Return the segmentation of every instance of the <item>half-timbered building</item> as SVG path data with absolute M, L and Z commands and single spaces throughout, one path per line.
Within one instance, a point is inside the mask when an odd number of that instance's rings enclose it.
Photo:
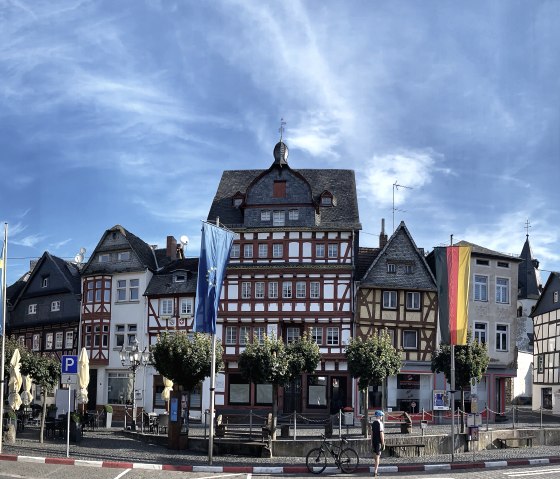
M 534 333 L 533 387 L 532 407 L 536 410 L 541 408 L 552 410 L 556 414 L 560 413 L 560 273 L 552 272 L 549 276 L 541 295 L 532 313 Z
M 271 407 L 272 388 L 268 385 L 251 385 L 243 378 L 238 370 L 237 361 L 248 340 L 260 340 L 265 334 L 283 338 L 287 343 L 308 332 L 319 346 L 322 356 L 316 372 L 299 378 L 281 391 L 279 408 L 288 414 L 294 411 L 323 413 L 327 414 L 352 403 L 352 389 L 344 354 L 344 346 L 352 335 L 353 269 L 360 228 L 354 172 L 350 170 L 320 169 L 294 169 L 288 163 L 288 149 L 281 140 L 274 148 L 274 161 L 268 169 L 224 171 L 207 220 L 223 224 L 237 233 L 223 287 L 217 326 L 217 333 L 224 347 L 225 374 L 217 380 L 216 400 L 217 408 L 239 409 Z
M 27 277 L 11 286 L 8 295 L 10 302 L 8 309 L 7 332 L 29 350 L 40 354 L 52 356 L 60 360 L 63 355 L 77 355 L 80 309 L 80 269 L 79 265 L 54 256 L 45 251 L 39 260 L 33 262 L 31 271 Z
M 371 386 L 368 408 L 380 408 L 384 406 L 394 409 L 410 412 L 418 412 L 424 409 L 431 409 L 432 393 L 434 386 L 434 376 L 431 370 L 431 355 L 436 347 L 437 319 L 437 289 L 435 279 L 425 259 L 423 249 L 417 247 L 406 225 L 402 221 L 389 240 L 385 234 L 383 221 L 379 248 L 360 248 L 360 267 L 357 272 L 356 301 L 356 336 L 365 338 L 386 329 L 391 337 L 395 348 L 402 350 L 403 367 L 398 375 L 387 378 L 387 397 L 383 399 L 383 385 Z M 363 404 L 359 404 L 360 411 L 363 411 Z

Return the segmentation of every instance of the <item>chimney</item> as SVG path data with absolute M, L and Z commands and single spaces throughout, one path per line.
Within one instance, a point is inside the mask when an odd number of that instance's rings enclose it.
M 166 251 L 166 256 L 171 259 L 173 260 L 177 259 L 177 240 L 172 236 L 167 236 Z
M 385 220 L 384 217 L 381 221 L 381 232 L 379 236 L 379 247 L 382 248 L 387 244 L 388 238 L 386 233 L 385 232 Z

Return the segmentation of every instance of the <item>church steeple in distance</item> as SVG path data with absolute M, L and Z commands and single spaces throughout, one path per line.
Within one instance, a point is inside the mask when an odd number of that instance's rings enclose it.
M 529 228 L 531 227 L 528 219 L 525 225 L 526 231 L 526 239 L 520 257 L 522 261 L 519 265 L 518 276 L 519 299 L 538 299 L 540 296 L 542 285 L 539 269 L 539 261 L 533 258 L 529 240 Z

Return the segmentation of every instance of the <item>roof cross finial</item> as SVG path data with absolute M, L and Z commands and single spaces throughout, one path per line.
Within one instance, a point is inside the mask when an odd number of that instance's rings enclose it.
M 526 235 L 528 239 L 529 235 L 529 230 L 532 226 L 531 227 L 530 222 L 528 218 L 525 223 Z
M 283 132 L 285 131 L 285 127 L 286 123 L 282 117 L 281 119 L 279 131 L 280 133 L 280 142 L 282 142 L 283 136 Z

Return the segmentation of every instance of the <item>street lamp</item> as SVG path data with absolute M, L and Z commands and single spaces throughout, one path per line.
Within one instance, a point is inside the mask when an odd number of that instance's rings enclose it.
M 119 354 L 122 366 L 125 366 L 132 371 L 133 385 L 133 410 L 131 430 L 136 430 L 136 419 L 137 415 L 136 406 L 136 388 L 135 390 L 136 382 L 136 371 L 141 366 L 146 366 L 149 360 L 149 353 L 146 347 L 143 352 L 139 352 L 139 346 L 136 337 L 132 343 L 131 349 L 127 351 L 123 345 Z

